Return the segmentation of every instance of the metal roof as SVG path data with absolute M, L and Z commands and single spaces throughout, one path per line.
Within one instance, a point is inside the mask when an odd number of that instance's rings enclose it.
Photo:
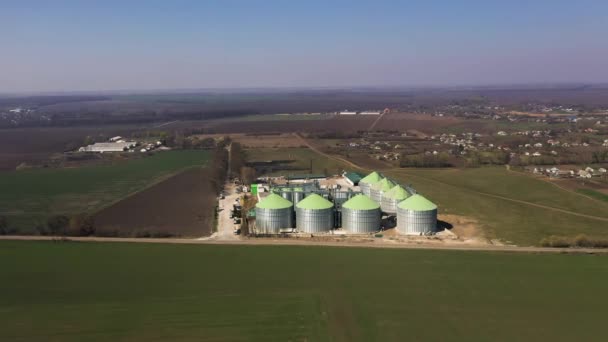
M 303 209 L 327 209 L 333 207 L 333 203 L 327 200 L 321 196 L 313 193 L 297 203 L 296 207 Z
M 297 180 L 316 179 L 326 179 L 327 177 L 326 175 L 322 174 L 298 174 L 296 175 L 290 175 L 286 176 L 286 179 L 289 180 Z
M 426 211 L 438 209 L 436 205 L 424 197 L 418 194 L 415 194 L 398 204 L 398 208 L 409 210 L 418 211 Z
M 288 208 L 293 206 L 292 202 L 284 198 L 279 195 L 273 193 L 263 199 L 263 200 L 256 204 L 256 208 L 267 209 L 281 209 Z
M 360 180 L 359 183 L 363 183 L 374 184 L 382 180 L 382 176 L 378 173 L 375 171 L 365 177 Z
M 394 187 L 384 194 L 385 197 L 398 200 L 403 200 L 409 197 L 410 195 L 404 188 L 399 185 L 394 186 Z
M 358 173 L 354 172 L 347 172 L 343 175 L 355 184 L 359 183 L 362 179 L 362 175 Z
M 370 210 L 379 209 L 380 205 L 367 196 L 362 194 L 359 194 L 347 201 L 341 206 L 344 208 L 358 210 Z

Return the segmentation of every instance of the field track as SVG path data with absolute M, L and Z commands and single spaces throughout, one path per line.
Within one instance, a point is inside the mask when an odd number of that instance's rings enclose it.
M 444 245 L 389 243 L 377 242 L 351 242 L 345 241 L 341 242 L 313 241 L 305 239 L 295 239 L 289 238 L 279 239 L 261 238 L 225 240 L 211 238 L 195 239 L 165 238 L 115 238 L 93 237 L 68 237 L 70 238 L 47 236 L 0 236 L 0 241 L 41 241 L 70 242 L 98 242 L 150 243 L 165 244 L 184 244 L 262 246 L 282 245 L 287 246 L 315 246 L 360 248 L 404 249 L 427 250 L 450 250 L 492 252 L 538 253 L 565 254 L 597 254 L 608 255 L 608 249 L 578 248 L 557 248 L 477 245 Z

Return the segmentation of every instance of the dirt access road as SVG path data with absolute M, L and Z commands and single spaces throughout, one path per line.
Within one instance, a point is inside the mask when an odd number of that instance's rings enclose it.
M 389 243 L 378 241 L 350 242 L 344 241 L 337 242 L 327 241 L 317 241 L 306 239 L 285 238 L 281 239 L 263 238 L 236 238 L 228 240 L 216 239 L 203 239 L 157 238 L 114 238 L 92 237 L 71 237 L 33 236 L 0 236 L 0 241 L 53 241 L 57 243 L 80 242 L 89 242 L 102 243 L 106 242 L 115 243 L 119 242 L 128 243 L 186 244 L 213 245 L 228 245 L 271 246 L 275 245 L 288 246 L 318 246 L 352 248 L 378 248 L 428 250 L 451 250 L 493 252 L 572 254 L 589 254 L 608 255 L 608 249 L 576 248 L 519 247 L 515 246 L 469 245 L 434 245 L 411 243 Z
M 235 225 L 232 218 L 230 216 L 230 212 L 237 200 L 240 196 L 236 191 L 236 186 L 230 183 L 226 185 L 224 192 L 225 192 L 225 198 L 219 200 L 219 207 L 220 211 L 218 215 L 218 230 L 216 234 L 212 235 L 215 239 L 222 240 L 238 240 L 240 237 L 234 234 Z

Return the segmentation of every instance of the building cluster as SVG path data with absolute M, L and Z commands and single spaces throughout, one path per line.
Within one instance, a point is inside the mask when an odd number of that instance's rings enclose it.
M 162 141 L 157 141 L 153 143 L 147 143 L 143 144 L 139 142 L 135 141 L 129 141 L 124 139 L 120 136 L 110 138 L 108 142 L 100 142 L 92 144 L 79 148 L 78 152 L 92 152 L 97 153 L 120 152 L 133 152 L 137 151 L 142 152 L 146 152 L 162 147 Z
M 336 113 L 339 115 L 379 115 L 385 113 L 389 113 L 391 109 L 386 108 L 383 110 L 370 110 L 356 111 L 346 110 L 338 112 Z
M 601 167 L 596 169 L 589 167 L 577 169 L 560 169 L 556 167 L 547 168 L 541 167 L 536 167 L 528 169 L 533 173 L 543 175 L 553 178 L 579 178 L 588 179 L 594 177 L 599 177 L 606 176 L 607 172 L 606 168 Z
M 262 196 L 258 193 L 259 202 L 256 204 L 254 232 L 258 234 L 300 233 L 318 234 L 339 231 L 345 234 L 371 234 L 396 225 L 398 233 L 406 235 L 429 235 L 437 232 L 437 206 L 408 186 L 403 186 L 375 171 L 363 178 L 353 173 L 344 174 L 347 184 L 358 185 L 345 191 L 340 188 L 321 188 L 317 182 L 292 185 L 272 186 L 267 196 Z

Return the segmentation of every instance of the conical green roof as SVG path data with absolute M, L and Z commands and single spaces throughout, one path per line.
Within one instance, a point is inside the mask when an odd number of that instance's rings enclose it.
M 399 185 L 394 186 L 392 189 L 385 193 L 384 192 L 384 197 L 385 197 L 398 200 L 403 200 L 409 197 L 410 195 L 404 188 Z
M 359 181 L 359 184 L 364 183 L 370 184 L 374 184 L 382 180 L 383 177 L 378 173 L 374 171 Z
M 379 209 L 380 205 L 367 196 L 362 194 L 359 194 L 345 202 L 342 206 L 344 208 L 358 210 L 370 210 Z
M 415 194 L 398 204 L 398 208 L 416 211 L 425 211 L 438 209 L 436 205 L 424 197 L 418 194 Z
M 268 196 L 255 205 L 257 208 L 266 209 L 281 209 L 288 208 L 293 206 L 292 202 L 284 198 L 279 195 L 273 193 Z
M 373 189 L 377 190 L 388 191 L 393 188 L 396 184 L 389 179 L 388 178 L 384 178 L 379 182 L 373 185 L 372 186 Z
M 297 203 L 296 207 L 303 209 L 328 209 L 333 207 L 333 203 L 329 201 L 321 196 L 313 193 Z

